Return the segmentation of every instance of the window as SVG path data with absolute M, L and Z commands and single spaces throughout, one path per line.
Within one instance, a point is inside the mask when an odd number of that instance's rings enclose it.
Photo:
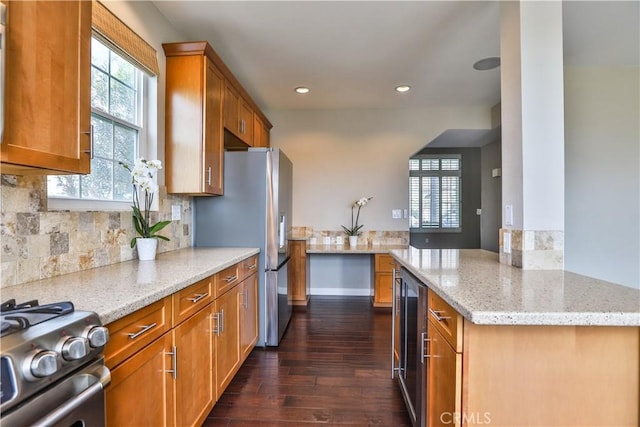
M 461 232 L 461 155 L 420 155 L 409 160 L 409 195 L 410 227 L 411 231 L 436 231 Z
M 91 175 L 71 175 L 49 176 L 48 181 L 48 197 L 88 200 L 119 201 L 127 202 L 132 200 L 132 188 L 130 174 L 118 162 L 122 162 L 132 165 L 138 153 L 139 144 L 142 136 L 143 98 L 143 72 L 97 38 L 93 36 L 91 50 L 91 121 L 93 136 L 93 158 L 91 162 Z

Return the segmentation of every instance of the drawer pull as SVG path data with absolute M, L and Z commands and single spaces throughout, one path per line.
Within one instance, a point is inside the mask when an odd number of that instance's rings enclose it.
M 142 329 L 136 333 L 128 333 L 129 339 L 135 339 L 141 335 L 147 332 L 157 326 L 157 323 L 154 322 L 153 324 L 142 326 Z
M 220 313 L 218 312 L 212 314 L 212 320 L 216 322 L 215 328 L 212 329 L 212 333 L 218 335 L 216 336 L 220 336 L 221 331 L 220 328 Z
M 187 298 L 187 300 L 195 304 L 204 298 L 205 298 L 210 294 L 206 293 L 201 293 L 203 294 L 196 294 L 194 298 Z
M 430 358 L 428 344 L 431 340 L 430 338 L 427 338 L 427 334 L 428 333 L 424 332 L 421 335 L 421 352 L 422 358 L 421 363 L 425 364 L 424 363 L 424 362 L 426 358 Z
M 232 276 L 228 276 L 224 279 L 223 280 L 228 283 L 232 282 L 237 279 L 238 276 L 236 275 L 230 275 Z
M 257 266 L 257 264 L 255 263 L 248 267 L 249 270 L 252 270 L 256 268 Z
M 435 311 L 431 308 L 429 308 L 429 311 L 436 320 L 440 322 L 451 319 L 451 317 L 443 316 L 440 315 L 443 313 L 447 313 L 444 311 Z
M 173 374 L 172 375 L 173 379 L 177 379 L 177 348 L 176 346 L 172 346 L 172 351 L 167 353 L 168 356 L 169 354 L 172 358 L 172 369 L 165 372 Z

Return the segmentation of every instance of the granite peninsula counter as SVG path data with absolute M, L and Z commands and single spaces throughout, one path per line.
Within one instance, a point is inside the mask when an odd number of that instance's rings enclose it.
M 3 300 L 14 298 L 19 302 L 36 299 L 42 304 L 68 300 L 73 302 L 76 310 L 96 311 L 104 325 L 112 322 L 237 263 L 259 252 L 258 248 L 197 248 L 193 247 L 159 254 L 155 261 L 143 261 L 133 260 L 4 288 L 0 290 Z
M 418 249 L 412 247 L 402 250 L 391 250 L 390 254 L 402 265 L 467 319 L 475 324 L 488 325 L 558 325 L 589 326 L 640 326 L 640 290 L 619 285 L 565 271 L 543 270 L 524 270 L 498 263 L 498 254 L 488 251 L 472 249 Z

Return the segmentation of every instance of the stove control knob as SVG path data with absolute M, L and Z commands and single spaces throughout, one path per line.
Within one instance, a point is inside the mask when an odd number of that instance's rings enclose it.
M 88 339 L 89 343 L 92 348 L 96 348 L 103 347 L 109 340 L 109 332 L 107 328 L 102 326 L 95 326 L 88 329 L 86 333 L 86 338 Z
M 79 360 L 83 358 L 87 355 L 89 351 L 88 346 L 88 340 L 85 338 L 77 337 L 73 337 L 65 340 L 62 345 L 60 351 L 63 358 L 68 361 Z
M 40 378 L 46 377 L 52 375 L 58 371 L 58 354 L 54 351 L 41 351 L 36 354 L 32 357 L 30 364 L 30 371 L 33 377 Z

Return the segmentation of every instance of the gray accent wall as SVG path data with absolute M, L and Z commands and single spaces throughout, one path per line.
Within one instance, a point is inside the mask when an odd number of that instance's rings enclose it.
M 481 148 L 481 200 L 482 208 L 480 234 L 481 248 L 487 250 L 498 253 L 499 249 L 499 230 L 501 226 L 502 184 L 502 177 L 492 177 L 492 171 L 497 168 L 501 168 L 501 142 L 499 139 L 486 145 Z
M 480 248 L 480 217 L 475 211 L 481 207 L 481 148 L 431 148 L 425 147 L 415 155 L 426 154 L 460 154 L 462 158 L 462 231 L 457 233 L 437 232 L 410 232 L 410 244 L 417 248 Z

